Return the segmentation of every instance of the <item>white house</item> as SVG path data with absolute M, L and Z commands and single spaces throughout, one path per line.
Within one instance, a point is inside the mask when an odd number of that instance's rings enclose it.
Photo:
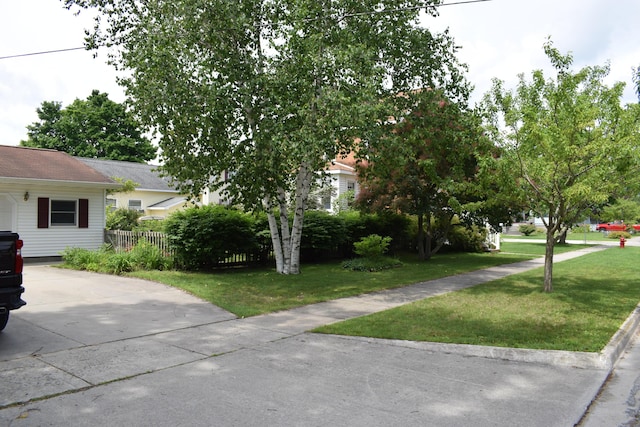
M 0 229 L 19 233 L 24 242 L 23 257 L 44 257 L 59 256 L 64 249 L 71 246 L 94 250 L 102 246 L 105 220 L 105 201 L 106 189 L 119 189 L 120 185 L 77 159 L 63 152 L 52 150 L 0 145 Z
M 327 167 L 325 172 L 328 176 L 328 183 L 331 187 L 330 195 L 323 197 L 322 204 L 323 208 L 330 212 L 335 213 L 336 204 L 341 196 L 353 190 L 353 195 L 357 196 L 360 190 L 358 179 L 355 167 L 356 160 L 352 152 L 345 157 L 337 156 Z

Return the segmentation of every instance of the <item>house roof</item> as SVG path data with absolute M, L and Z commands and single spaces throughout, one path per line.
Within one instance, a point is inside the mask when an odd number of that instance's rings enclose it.
M 184 197 L 173 197 L 151 205 L 147 206 L 147 209 L 152 210 L 165 210 L 174 206 L 185 203 L 188 199 Z
M 331 161 L 326 170 L 333 171 L 345 171 L 354 172 L 357 161 L 354 151 L 351 151 L 345 155 L 337 155 L 334 160 Z
M 0 179 L 51 181 L 77 183 L 100 184 L 114 187 L 118 185 L 106 176 L 66 153 L 54 150 L 25 147 L 0 145 Z
M 138 184 L 136 190 L 146 190 L 171 192 L 178 193 L 175 189 L 170 186 L 168 178 L 161 177 L 156 166 L 143 163 L 87 158 L 77 158 L 82 162 L 100 172 L 105 176 L 112 178 L 120 178 L 126 180 L 130 180 Z

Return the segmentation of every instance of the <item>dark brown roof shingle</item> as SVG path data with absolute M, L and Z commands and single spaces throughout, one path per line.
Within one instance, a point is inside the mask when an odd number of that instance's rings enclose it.
M 114 182 L 99 172 L 66 153 L 58 151 L 45 149 L 0 145 L 0 178 L 11 178 L 45 180 L 108 184 Z

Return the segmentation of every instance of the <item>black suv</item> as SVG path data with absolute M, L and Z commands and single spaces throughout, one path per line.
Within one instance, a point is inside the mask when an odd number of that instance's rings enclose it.
M 19 234 L 7 231 L 0 231 L 0 331 L 4 330 L 9 318 L 9 311 L 22 307 L 26 302 L 21 299 L 21 295 L 24 291 L 22 284 L 23 258 L 21 252 L 23 241 L 19 239 Z

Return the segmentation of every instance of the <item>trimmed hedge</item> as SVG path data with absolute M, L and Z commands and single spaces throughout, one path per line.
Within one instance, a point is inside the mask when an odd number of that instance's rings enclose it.
M 208 206 L 195 207 L 176 212 L 166 219 L 164 226 L 170 245 L 174 251 L 174 255 L 177 265 L 190 270 L 212 269 L 222 261 L 236 254 L 251 253 L 258 250 L 258 243 L 251 216 L 237 210 L 221 206 Z

